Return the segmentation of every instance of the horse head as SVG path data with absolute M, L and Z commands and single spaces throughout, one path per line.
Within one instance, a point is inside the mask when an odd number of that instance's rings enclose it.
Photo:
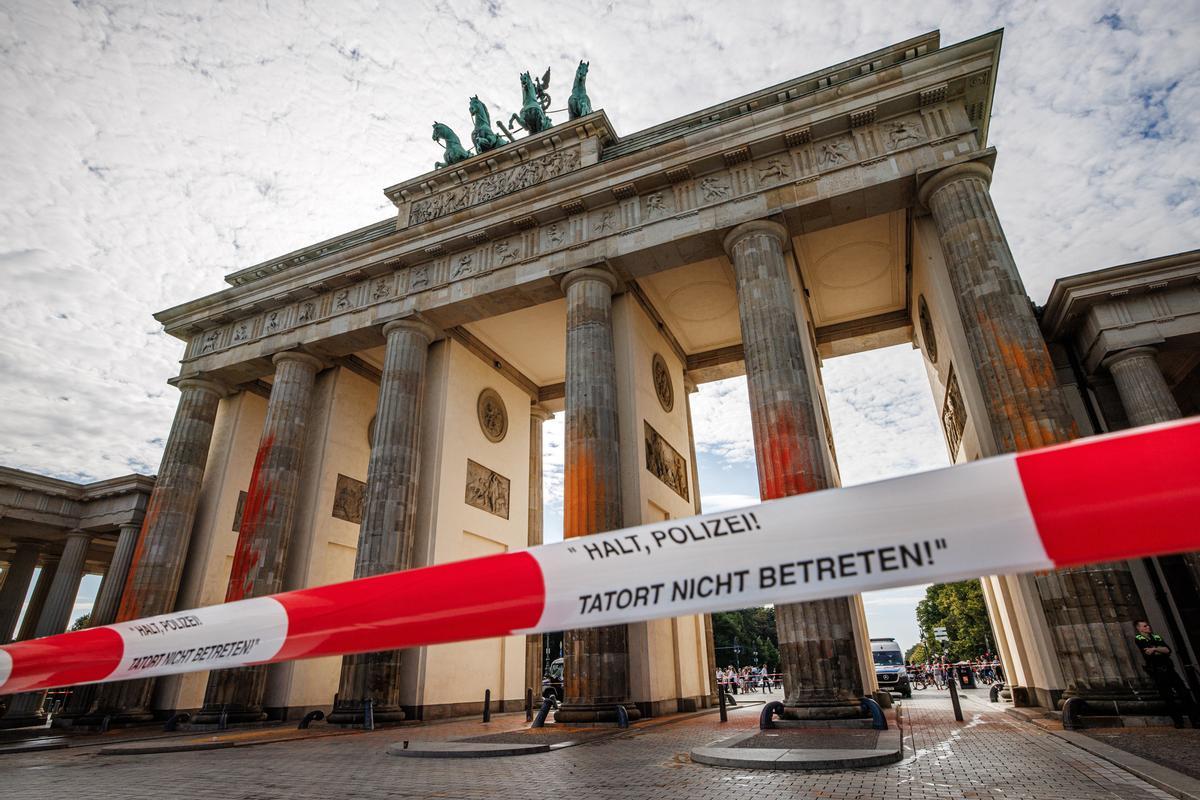
M 585 79 L 588 73 L 589 66 L 589 62 L 581 60 L 576 71 L 576 80 L 581 81 Z
M 530 73 L 527 71 L 520 74 L 520 80 L 523 91 L 531 95 L 533 94 L 534 90 L 533 82 Z
M 447 125 L 434 121 L 432 128 L 432 140 L 437 141 L 453 136 L 453 133 Z

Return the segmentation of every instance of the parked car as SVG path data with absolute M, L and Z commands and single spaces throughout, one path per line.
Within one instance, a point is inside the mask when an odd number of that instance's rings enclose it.
M 877 679 L 880 689 L 895 693 L 899 693 L 905 698 L 912 698 L 912 687 L 905 663 L 903 651 L 893 638 L 872 638 L 871 643 L 873 660 L 875 665 Z
M 554 660 L 551 664 L 547 674 L 543 677 L 542 684 L 542 697 L 546 697 L 553 696 L 560 704 L 563 700 L 564 694 L 563 690 L 564 682 L 564 659 L 560 657 Z

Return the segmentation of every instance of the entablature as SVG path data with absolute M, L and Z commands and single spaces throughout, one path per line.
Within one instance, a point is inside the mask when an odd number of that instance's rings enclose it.
M 338 336 L 334 349 L 362 344 L 352 333 L 395 316 L 421 311 L 444 326 L 556 297 L 553 275 L 591 263 L 606 262 L 634 273 L 686 263 L 689 250 L 718 248 L 721 228 L 773 213 L 792 213 L 802 230 L 837 224 L 838 217 L 885 210 L 910 201 L 912 175 L 980 149 L 982 135 L 964 99 L 968 84 L 986 85 L 989 98 L 1000 34 L 992 34 L 784 102 L 771 105 L 610 158 L 601 146 L 611 130 L 602 111 L 539 135 L 547 140 L 527 144 L 521 165 L 554 156 L 561 171 L 509 194 L 472 205 L 469 194 L 480 182 L 512 170 L 512 165 L 474 178 L 472 168 L 444 170 L 390 188 L 397 205 L 400 230 L 156 315 L 173 335 L 189 340 L 183 373 L 210 372 L 290 346 Z M 468 204 L 427 220 L 413 216 L 415 204 L 467 188 Z M 235 377 L 247 380 L 262 362 Z

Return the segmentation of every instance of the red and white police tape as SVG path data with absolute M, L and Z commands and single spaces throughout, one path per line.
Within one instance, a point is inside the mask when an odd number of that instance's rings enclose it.
M 785 498 L 744 509 L 650 524 L 523 550 L 120 623 L 0 646 L 0 694 L 321 656 L 391 649 L 506 635 L 626 623 L 662 617 L 839 596 L 903 585 L 1045 569 L 1200 549 L 1200 421 L 1171 423 L 864 485 Z

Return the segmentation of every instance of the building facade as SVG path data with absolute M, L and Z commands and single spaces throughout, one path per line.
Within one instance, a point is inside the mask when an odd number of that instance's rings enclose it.
M 822 359 L 905 342 L 921 348 L 953 462 L 1053 444 L 1108 427 L 1088 420 L 1145 421 L 1195 409 L 1196 372 L 1163 343 L 1186 338 L 1181 323 L 1144 322 L 1164 338 L 1135 338 L 1101 296 L 1061 280 L 1041 322 L 1025 291 L 988 191 L 996 154 L 987 137 L 1001 38 L 999 31 L 943 48 L 936 31 L 631 135 L 618 136 L 600 110 L 385 189 L 397 212 L 383 221 L 227 276 L 229 288 L 156 315 L 184 344 L 177 413 L 117 613 L 125 619 L 520 548 L 541 541 L 541 425 L 552 413 L 565 415 L 565 537 L 694 514 L 700 506 L 688 396 L 700 382 L 746 374 L 762 496 L 770 499 L 839 485 L 821 374 Z M 335 722 L 357 723 L 369 699 L 377 721 L 475 712 L 488 688 L 503 708 L 515 708 L 540 677 L 540 643 L 512 636 L 498 639 L 104 685 L 78 721 L 139 721 L 183 709 L 242 722 L 324 708 Z M 1142 710 L 1154 704 L 1128 641 L 1131 620 L 1151 612 L 1138 565 L 1111 564 L 1044 574 L 988 577 L 985 594 L 1018 702 L 1053 707 L 1070 694 Z M 645 716 L 706 706 L 714 697 L 711 624 L 699 616 L 567 633 L 564 722 L 611 722 L 618 704 Z M 791 718 L 858 716 L 860 698 L 877 691 L 861 599 L 852 597 L 779 607 L 778 630 Z M 1194 299 L 1197 288 L 1182 278 L 1167 285 Z M 1155 384 L 1150 361 L 1167 370 Z

